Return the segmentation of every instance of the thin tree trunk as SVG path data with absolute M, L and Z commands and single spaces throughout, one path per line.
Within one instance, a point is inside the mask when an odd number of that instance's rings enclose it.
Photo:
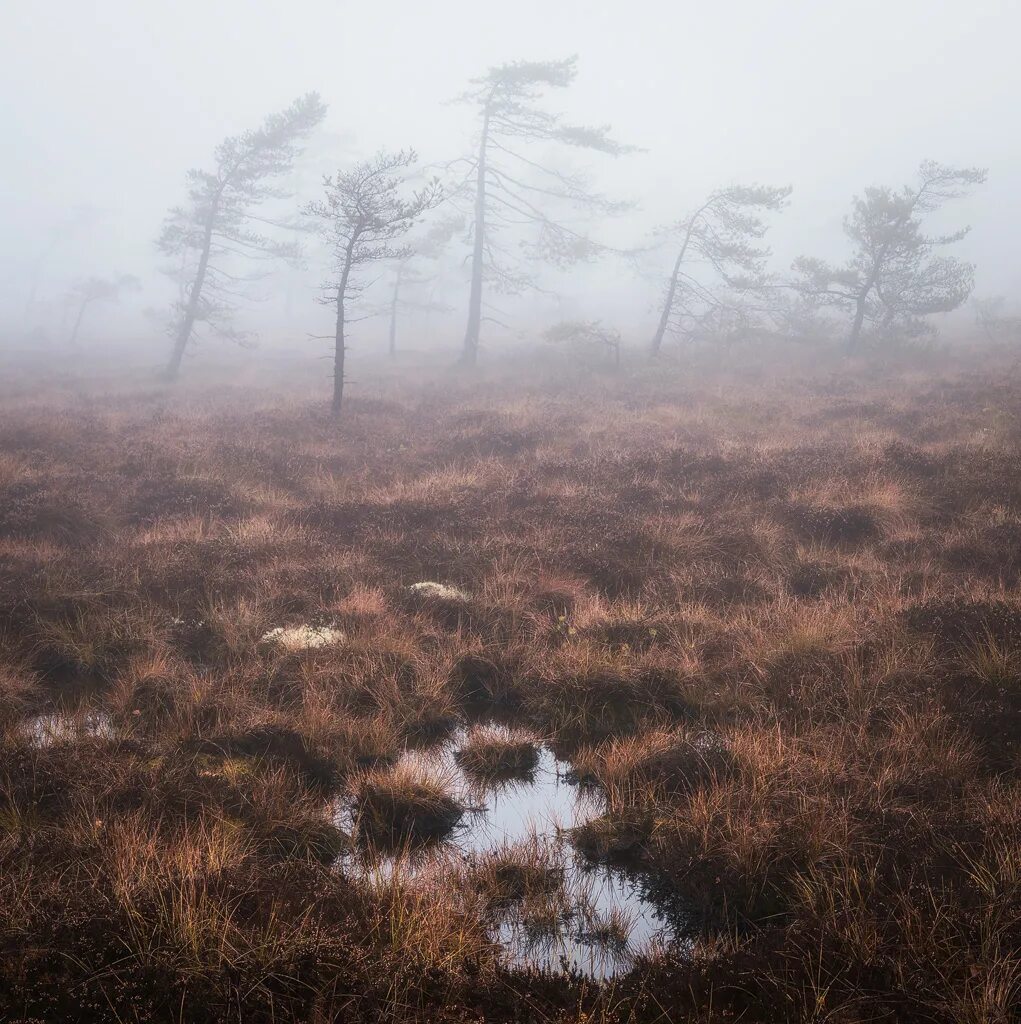
M 173 380 L 177 378 L 185 351 L 189 342 L 197 316 L 210 256 L 212 234 L 218 205 L 214 202 L 209 212 L 203 237 L 203 244 L 199 263 L 189 296 L 189 300 L 183 317 L 166 371 L 167 378 Z
M 857 296 L 855 314 L 851 329 L 847 340 L 846 349 L 849 354 L 853 354 L 857 350 L 863 325 L 866 308 L 866 302 L 868 291 L 864 290 Z
M 666 297 L 657 328 L 650 347 L 650 354 L 654 357 L 659 355 L 669 322 L 676 295 L 677 284 L 684 253 L 683 247 L 677 257 L 670 280 Z
M 338 287 L 337 302 L 334 369 L 333 392 L 331 407 L 331 415 L 335 418 L 339 417 L 342 409 L 345 371 L 344 367 L 345 357 L 345 342 L 344 295 L 342 287 Z
M 81 303 L 78 312 L 69 340 L 69 345 L 73 346 L 76 342 L 82 320 L 86 309 L 89 303 L 89 298 L 84 298 Z
M 403 272 L 403 262 L 397 268 L 391 303 L 390 313 L 389 336 L 389 355 L 391 359 L 396 358 L 397 320 L 400 290 Z
M 689 220 L 683 242 L 675 262 L 671 276 L 666 297 L 657 328 L 650 347 L 650 355 L 655 358 L 660 352 L 673 309 L 680 272 L 691 240 L 696 221 L 707 206 L 702 206 Z
M 337 292 L 334 375 L 333 396 L 331 406 L 331 415 L 334 419 L 339 418 L 342 410 L 345 379 L 345 309 L 346 293 L 351 269 L 354 247 L 357 240 L 357 234 L 353 233 L 345 250 L 345 260 Z
M 874 256 L 868 279 L 857 296 L 855 314 L 846 344 L 846 352 L 853 355 L 858 349 L 865 316 L 868 296 L 875 287 L 878 292 L 888 247 L 884 244 Z
M 461 363 L 471 367 L 476 364 L 480 338 L 482 299 L 486 201 L 486 167 L 489 126 L 489 111 L 487 105 L 483 126 L 478 160 L 474 232 L 468 317 Z

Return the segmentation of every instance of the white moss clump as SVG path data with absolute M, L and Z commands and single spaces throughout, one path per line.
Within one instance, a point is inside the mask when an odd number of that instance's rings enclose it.
M 342 631 L 330 626 L 316 626 L 304 624 L 295 626 L 277 627 L 265 633 L 261 639 L 261 644 L 274 646 L 281 649 L 293 652 L 317 649 L 338 645 L 344 642 L 345 636 Z
M 413 584 L 408 588 L 411 593 L 419 597 L 437 599 L 447 601 L 465 602 L 469 600 L 469 595 L 464 591 L 456 587 L 433 581 L 424 581 Z

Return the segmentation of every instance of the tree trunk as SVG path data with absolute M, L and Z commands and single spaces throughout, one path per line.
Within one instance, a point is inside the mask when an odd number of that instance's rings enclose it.
M 345 250 L 345 258 L 340 281 L 338 285 L 336 304 L 336 322 L 333 396 L 331 406 L 331 416 L 335 419 L 339 418 L 342 410 L 345 379 L 345 311 L 346 293 L 352 264 L 354 248 L 357 240 L 357 234 L 353 233 Z
M 846 345 L 846 350 L 848 354 L 852 354 L 856 352 L 859 344 L 866 308 L 867 290 L 859 293 L 856 302 L 856 307 L 854 319 L 849 334 Z
M 89 298 L 83 298 L 79 308 L 78 312 L 69 340 L 69 345 L 74 347 L 77 338 L 84 313 L 89 303 Z
M 659 354 L 673 309 L 679 276 L 694 229 L 697 219 L 707 207 L 707 203 L 693 215 L 688 222 L 684 238 L 673 268 L 663 309 L 650 349 L 650 355 L 654 358 Z
M 684 254 L 683 247 L 676 259 L 669 284 L 667 294 L 656 331 L 654 335 L 650 349 L 651 356 L 656 357 L 660 352 L 666 331 L 669 325 L 669 321 L 676 295 L 677 283 Z
M 489 112 L 487 104 L 483 125 L 478 161 L 474 232 L 468 317 L 461 361 L 463 365 L 472 366 L 476 364 L 480 338 L 482 299 L 486 201 L 486 166 L 489 125 Z
M 858 349 L 865 316 L 868 296 L 875 287 L 881 298 L 880 284 L 883 274 L 888 247 L 884 244 L 873 258 L 873 262 L 867 279 L 856 298 L 855 314 L 846 344 L 846 352 L 853 355 Z
M 344 296 L 343 287 L 338 288 L 336 323 L 333 392 L 331 407 L 331 414 L 333 418 L 339 418 L 342 409 L 344 385 L 345 337 Z
M 203 245 L 199 263 L 189 296 L 189 298 L 166 371 L 166 377 L 172 381 L 177 378 L 185 351 L 189 342 L 197 315 L 210 255 L 212 234 L 218 205 L 214 202 L 209 212 L 203 237 Z
M 399 301 L 399 296 L 403 271 L 403 263 L 398 265 L 395 278 L 390 310 L 389 339 L 389 355 L 392 360 L 396 357 L 397 320 Z

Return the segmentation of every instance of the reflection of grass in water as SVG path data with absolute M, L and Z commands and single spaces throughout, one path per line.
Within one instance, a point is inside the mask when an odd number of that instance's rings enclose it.
M 485 905 L 493 911 L 500 911 L 516 904 L 520 905 L 544 895 L 555 893 L 563 889 L 565 874 L 564 855 L 558 844 L 534 834 L 522 842 L 502 845 L 476 859 L 468 869 L 467 880 L 480 894 Z
M 638 916 L 634 911 L 618 905 L 605 909 L 599 909 L 587 893 L 574 891 L 567 886 L 552 891 L 533 893 L 502 918 L 497 935 L 513 959 L 529 963 L 533 966 L 552 968 L 559 964 L 569 964 L 595 976 L 607 976 L 632 960 L 635 953 L 631 940 Z
M 377 860 L 370 862 L 363 850 L 365 869 L 360 882 L 369 888 L 382 911 L 376 924 L 380 937 L 398 949 L 414 945 L 430 955 L 460 958 L 474 948 L 476 955 L 498 955 L 497 946 L 504 947 L 502 957 L 543 970 L 555 970 L 566 963 L 600 978 L 610 975 L 632 955 L 627 945 L 636 916 L 616 908 L 606 911 L 597 910 L 587 888 L 579 893 L 568 882 L 564 849 L 547 837 L 532 836 L 523 843 L 508 845 L 466 862 L 454 846 L 442 843 L 423 849 L 405 845 L 398 853 L 377 851 Z
M 518 918 L 526 937 L 532 941 L 541 941 L 545 939 L 562 939 L 566 934 L 566 930 L 575 913 L 568 895 L 562 887 L 548 891 L 538 891 L 527 895 L 520 905 L 518 912 Z
M 575 889 L 575 927 L 572 935 L 575 945 L 576 960 L 580 960 L 592 974 L 605 976 L 631 961 L 635 952 L 631 941 L 640 915 L 633 907 L 621 904 L 613 890 L 610 906 L 601 906 L 600 893 L 597 889 L 597 875 L 588 873 Z M 620 898 L 629 899 L 622 894 Z
M 358 841 L 351 851 L 351 857 L 347 865 L 348 872 L 374 884 L 399 876 L 409 880 L 430 878 L 449 867 L 452 850 L 448 842 L 441 839 L 431 843 L 416 842 L 406 837 L 393 841 L 377 843 L 365 829 L 359 829 L 359 820 L 356 813 L 353 819 L 353 829 Z
M 634 912 L 616 904 L 604 912 L 589 904 L 581 907 L 579 915 L 580 927 L 576 934 L 578 941 L 586 945 L 597 945 L 619 955 L 629 953 L 629 943 L 637 918 Z
M 521 842 L 503 845 L 475 857 L 456 883 L 480 893 L 483 914 L 488 918 L 494 936 L 510 952 L 512 959 L 539 962 L 549 961 L 552 956 L 567 945 L 573 910 L 565 885 L 567 875 L 564 849 L 556 839 L 533 834 Z
M 464 876 L 455 883 L 480 892 L 483 913 L 491 920 L 494 938 L 502 943 L 512 960 L 551 969 L 563 960 L 598 977 L 610 974 L 633 957 L 632 939 L 639 916 L 638 910 L 620 904 L 630 898 L 612 888 L 607 894 L 604 877 L 568 865 L 568 851 L 559 839 L 533 835 L 523 842 L 500 847 L 475 859 Z
M 542 760 L 549 755 L 530 738 L 526 739 L 538 761 L 530 781 L 482 779 L 470 776 L 458 754 L 473 744 L 464 739 L 402 759 L 396 771 L 369 772 L 356 783 L 352 830 L 360 842 L 348 866 L 379 891 L 395 885 L 438 893 L 472 917 L 511 962 L 543 970 L 556 970 L 563 962 L 593 977 L 610 977 L 633 958 L 638 944 L 644 951 L 648 935 L 637 938 L 636 923 L 647 919 L 645 907 L 628 905 L 641 897 L 578 860 L 569 843 L 573 825 L 599 816 L 605 809 L 605 795 L 600 786 L 590 789 L 563 785 L 563 770 Z M 369 784 L 387 791 L 420 795 L 420 785 L 456 801 L 464 814 L 456 831 L 422 837 L 384 825 L 381 836 L 365 825 Z M 474 730 L 486 743 L 495 737 L 498 744 L 528 735 L 512 730 L 491 728 Z M 515 838 L 526 827 L 525 838 L 499 841 L 502 829 Z

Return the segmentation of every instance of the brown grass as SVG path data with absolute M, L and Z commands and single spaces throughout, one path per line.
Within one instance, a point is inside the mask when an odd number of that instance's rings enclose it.
M 0 1019 L 103 1021 L 627 1021 L 1008 1021 L 1021 1010 L 1021 673 L 1021 383 L 1015 358 L 991 351 L 960 359 L 934 354 L 812 366 L 772 352 L 727 370 L 708 358 L 581 379 L 557 364 L 453 378 L 438 370 L 365 384 L 340 428 L 321 414 L 302 375 L 240 385 L 219 377 L 174 394 L 120 376 L 64 387 L 4 374 L 0 410 Z M 393 850 L 471 825 L 445 781 L 416 768 L 406 752 L 464 729 L 464 770 L 527 772 L 541 735 L 604 800 L 603 812 L 569 837 L 588 858 L 625 865 L 659 903 L 687 923 L 686 943 L 639 958 L 610 984 L 507 968 L 492 940 L 493 907 L 510 905 L 537 937 L 564 926 L 557 861 L 535 851 L 494 851 L 467 870 L 375 875 L 348 869 L 349 838 Z M 344 642 L 300 651 L 259 642 L 269 629 L 302 624 L 337 628 Z M 587 930 L 622 945 L 628 921 L 591 919 Z M 408 593 L 423 580 L 457 585 L 457 600 Z M 353 808 L 353 837 L 340 830 L 338 808 Z
M 426 766 L 412 761 L 403 761 L 393 769 L 372 770 L 357 782 L 355 808 L 357 833 L 364 842 L 379 848 L 390 849 L 427 844 L 448 837 L 464 815 L 464 808 L 449 791 L 449 782 Z
M 480 727 L 472 730 L 459 745 L 454 756 L 458 765 L 469 777 L 482 781 L 493 781 L 519 779 L 527 780 L 532 776 L 538 762 L 539 752 L 534 738 L 525 732 L 488 727 Z

